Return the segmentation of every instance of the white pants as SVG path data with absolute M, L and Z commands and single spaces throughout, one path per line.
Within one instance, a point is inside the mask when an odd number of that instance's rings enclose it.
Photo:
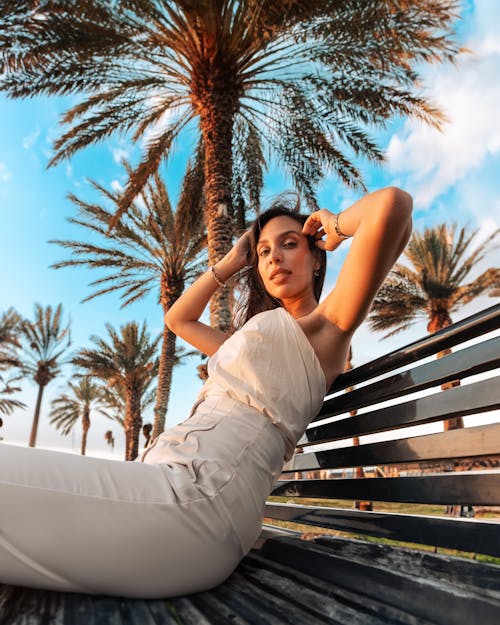
M 183 466 L 156 463 L 124 462 L 92 458 L 57 452 L 18 447 L 0 443 L 0 583 L 64 591 L 148 598 L 163 598 L 205 590 L 219 584 L 229 576 L 258 535 L 264 502 L 276 475 L 258 468 L 269 464 L 262 456 L 262 435 L 272 441 L 276 434 L 273 425 L 261 421 L 249 443 L 248 438 L 238 460 L 239 471 L 232 471 L 222 487 L 201 494 Z M 237 419 L 232 419 L 233 439 L 243 430 Z M 283 443 L 274 438 L 274 445 L 282 457 Z M 233 511 L 239 519 L 237 528 Z M 232 433 L 225 431 L 223 437 Z

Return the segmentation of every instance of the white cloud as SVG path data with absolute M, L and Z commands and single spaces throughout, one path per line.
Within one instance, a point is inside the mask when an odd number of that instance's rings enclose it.
M 491 13 L 499 13 L 497 4 L 479 1 L 472 25 L 472 32 L 466 44 L 472 53 L 463 55 L 455 66 L 447 65 L 432 68 L 426 75 L 426 84 L 430 86 L 428 95 L 446 114 L 448 121 L 441 133 L 427 126 L 407 122 L 402 131 L 392 137 L 388 150 L 388 159 L 393 173 L 404 176 L 407 187 L 413 192 L 418 206 L 425 209 L 440 195 L 482 165 L 488 157 L 499 155 L 500 149 L 500 125 L 497 120 L 500 98 L 500 38 L 495 30 L 495 21 Z
M 0 163 L 0 182 L 4 183 L 9 181 L 12 177 L 12 175 L 8 170 L 5 164 L 1 162 Z
M 115 179 L 111 181 L 110 185 L 113 191 L 120 193 L 123 192 L 124 188 L 120 181 L 116 179 Z
M 116 148 L 112 148 L 112 152 L 114 163 L 121 164 L 122 160 L 125 159 L 129 159 L 129 152 L 126 150 L 120 147 Z
M 37 129 L 23 138 L 22 143 L 24 149 L 29 149 L 34 145 L 40 134 L 40 128 L 37 128 Z

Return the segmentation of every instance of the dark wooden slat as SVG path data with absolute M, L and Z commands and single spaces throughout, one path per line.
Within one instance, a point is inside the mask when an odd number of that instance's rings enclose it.
M 408 574 L 418 577 L 424 573 L 426 579 L 434 581 L 439 584 L 445 583 L 462 589 L 466 592 L 473 592 L 500 601 L 500 566 L 492 564 L 487 564 L 471 558 L 458 558 L 445 554 L 440 554 L 422 550 L 417 550 L 361 540 L 335 536 L 321 536 L 315 539 L 315 543 L 332 550 L 343 557 L 362 562 L 369 562 L 375 566 L 387 568 L 391 570 L 399 568 Z
M 471 623 L 496 623 L 500 608 L 500 602 L 480 596 L 473 592 L 466 593 L 453 588 L 446 584 L 439 585 L 423 576 L 412 576 L 399 569 L 391 570 L 374 566 L 367 562 L 360 562 L 341 557 L 317 544 L 305 546 L 302 540 L 284 538 L 267 541 L 263 548 L 264 554 L 286 565 L 297 565 L 303 572 L 323 578 L 333 584 L 337 584 L 366 596 L 376 597 L 391 606 L 402 607 L 410 613 L 429 620 L 437 625 L 471 625 Z
M 322 425 L 309 428 L 299 442 L 299 446 L 305 446 L 329 440 L 337 440 L 365 434 L 370 434 L 413 425 L 423 424 L 450 418 L 495 410 L 500 407 L 500 375 L 496 377 L 443 391 L 422 398 L 401 403 Z
M 337 449 L 297 454 L 284 472 L 312 470 L 330 468 L 342 468 L 362 466 L 385 465 L 397 463 L 409 463 L 433 460 L 439 461 L 449 459 L 475 458 L 500 455 L 500 423 L 453 430 L 436 434 L 432 434 Z
M 268 613 L 266 623 L 286 624 L 291 623 L 307 623 L 311 625 L 324 625 L 329 622 L 320 616 L 313 614 L 309 606 L 301 604 L 300 602 L 285 602 L 278 596 L 270 588 L 265 585 L 256 583 L 250 576 L 243 576 L 238 569 L 231 577 L 228 581 L 228 585 L 232 585 L 240 594 L 244 594 L 254 602 L 260 604 L 263 608 L 265 607 Z M 339 621 L 333 621 L 334 624 Z
M 286 504 L 267 502 L 264 516 L 275 519 L 355 533 L 360 533 L 395 540 L 418 543 L 485 554 L 500 557 L 500 523 L 467 519 L 453 519 L 445 517 L 436 517 L 391 513 L 367 512 L 319 506 L 306 506 L 298 504 Z
M 450 348 L 497 329 L 500 327 L 500 303 L 475 314 L 431 335 L 425 337 L 370 362 L 355 368 L 339 376 L 328 391 L 332 393 L 363 382 L 434 354 L 445 349 Z
M 245 559 L 239 569 L 245 577 L 249 579 L 259 586 L 267 588 L 270 593 L 286 605 L 298 606 L 315 617 L 326 619 L 327 623 L 342 625 L 365 625 L 367 621 L 366 607 L 346 605 L 344 597 L 339 597 L 335 589 L 327 587 L 313 576 L 298 579 L 295 571 L 288 568 L 278 568 L 275 563 L 271 563 L 256 555 L 252 554 Z M 387 621 L 374 615 L 370 615 L 370 625 L 387 625 Z M 307 619 L 294 620 L 293 611 L 290 615 L 292 623 L 310 623 Z
M 204 592 L 192 597 L 191 599 L 197 607 L 207 618 L 212 623 L 220 623 L 220 625 L 251 625 L 250 621 L 244 618 L 224 602 L 222 601 L 211 592 Z
M 233 574 L 224 584 L 213 590 L 214 594 L 229 607 L 253 625 L 258 625 L 265 623 L 271 625 L 283 625 L 290 622 L 274 612 L 271 605 L 258 596 L 254 596 L 252 586 L 243 579 L 236 577 Z
M 178 620 L 174 619 L 169 609 L 169 602 L 160 600 L 148 600 L 147 603 L 148 608 L 152 615 L 158 625 L 179 625 Z
M 129 599 L 121 601 L 120 610 L 122 622 L 123 625 L 136 625 L 139 623 L 142 625 L 156 625 L 156 621 L 153 615 L 148 608 L 146 601 L 141 599 Z M 101 625 L 105 625 L 110 620 L 105 619 L 101 620 Z M 95 613 L 99 613 L 97 609 Z M 95 602 L 94 605 L 98 605 Z
M 303 573 L 299 566 L 291 565 L 285 565 L 273 558 L 271 554 L 259 552 L 251 552 L 245 560 L 255 560 L 261 570 L 269 570 L 283 578 L 289 579 L 296 582 L 300 586 L 311 588 L 325 597 L 332 598 L 348 609 L 352 607 L 352 615 L 348 613 L 347 618 L 343 620 L 342 625 L 386 625 L 390 624 L 409 625 L 429 625 L 429 622 L 405 611 L 405 605 L 391 606 L 383 602 L 376 597 L 366 595 L 349 589 L 338 584 L 333 584 L 315 575 Z
M 170 600 L 170 603 L 182 625 L 211 625 L 210 621 L 193 602 L 189 597 L 179 597 Z
M 64 597 L 64 625 L 76 625 L 74 624 L 84 622 L 89 625 L 96 625 L 96 612 L 95 608 L 94 597 L 89 595 L 68 593 Z
M 463 379 L 481 373 L 493 370 L 500 366 L 500 336 L 451 354 L 438 360 L 433 361 L 403 372 L 390 376 L 378 381 L 325 401 L 319 413 L 314 420 L 319 420 L 344 413 L 432 387 L 452 380 Z
M 500 473 L 485 473 L 477 471 L 465 474 L 431 475 L 411 477 L 383 478 L 315 480 L 305 480 L 278 481 L 272 493 L 273 496 L 299 497 L 398 502 L 438 504 L 488 505 L 493 506 L 500 505 Z

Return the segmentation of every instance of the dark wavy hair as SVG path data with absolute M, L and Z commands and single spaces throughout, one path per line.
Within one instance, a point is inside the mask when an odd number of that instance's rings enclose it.
M 243 325 L 252 317 L 261 312 L 274 309 L 282 306 L 280 300 L 271 296 L 265 288 L 258 270 L 258 257 L 256 249 L 262 229 L 271 220 L 276 217 L 283 216 L 290 217 L 302 225 L 304 224 L 308 216 L 300 213 L 300 200 L 298 196 L 291 194 L 277 198 L 267 210 L 259 215 L 253 223 L 250 230 L 251 238 L 251 248 L 249 254 L 249 264 L 240 277 L 239 284 L 240 296 L 233 321 L 233 330 L 237 329 Z M 310 251 L 320 258 L 320 268 L 317 276 L 313 276 L 313 291 L 315 298 L 319 302 L 324 282 L 326 270 L 326 252 L 316 247 L 314 237 L 307 235 Z

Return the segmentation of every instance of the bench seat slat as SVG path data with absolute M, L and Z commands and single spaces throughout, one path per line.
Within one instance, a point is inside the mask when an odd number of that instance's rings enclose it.
M 244 560 L 240 568 L 245 576 L 255 581 L 255 583 L 266 587 L 286 605 L 299 605 L 307 611 L 320 618 L 326 618 L 328 623 L 337 623 L 341 625 L 366 625 L 367 613 L 371 606 L 351 605 L 345 601 L 345 593 L 334 587 L 323 582 L 314 577 L 301 574 L 297 571 L 297 567 L 284 567 L 257 554 L 251 552 L 249 556 Z M 370 625 L 387 625 L 387 621 L 383 618 L 370 613 L 369 618 Z M 302 620 L 294 620 L 292 611 L 290 623 L 309 623 L 308 619 Z
M 394 540 L 424 544 L 500 557 L 500 523 L 441 517 L 379 512 L 366 512 L 353 509 L 330 508 L 323 506 L 308 506 L 300 504 L 289 504 L 273 502 L 266 502 L 265 517 L 285 521 L 354 533 L 359 533 Z M 500 575 L 497 579 L 498 590 L 500 591 Z
M 462 380 L 473 375 L 496 369 L 500 366 L 500 336 L 484 342 L 450 354 L 438 360 L 432 361 L 403 372 L 384 378 L 373 383 L 326 400 L 314 421 L 320 420 L 406 395 L 458 379 Z
M 309 428 L 299 442 L 299 447 L 318 443 L 385 431 L 415 425 L 423 424 L 445 419 L 490 411 L 500 408 L 500 375 L 496 377 L 436 393 L 422 398 L 401 403 L 322 425 Z
M 353 560 L 315 543 L 308 545 L 301 540 L 290 538 L 281 538 L 267 541 L 263 547 L 264 554 L 286 565 L 299 565 L 302 571 L 313 574 L 341 587 L 345 587 L 358 592 L 363 596 L 375 597 L 393 607 L 403 607 L 409 613 L 439 625 L 469 625 L 473 623 L 494 623 L 500 607 L 500 602 L 480 595 L 472 591 L 466 592 L 462 589 L 439 583 L 422 575 L 414 576 L 399 568 L 391 569 L 364 561 Z
M 318 479 L 308 479 L 284 481 L 277 481 L 272 496 L 303 497 L 330 499 L 359 500 L 416 503 L 439 504 L 446 505 L 451 504 L 500 506 L 500 473 L 485 473 L 478 471 L 464 474 L 445 474 L 408 477 L 352 479 L 353 478 L 324 480 Z
M 500 423 L 459 429 L 434 434 L 430 434 L 404 439 L 399 439 L 356 446 L 296 454 L 284 472 L 354 467 L 361 466 L 386 465 L 398 463 L 414 463 L 424 461 L 439 461 L 443 460 L 500 456 Z

